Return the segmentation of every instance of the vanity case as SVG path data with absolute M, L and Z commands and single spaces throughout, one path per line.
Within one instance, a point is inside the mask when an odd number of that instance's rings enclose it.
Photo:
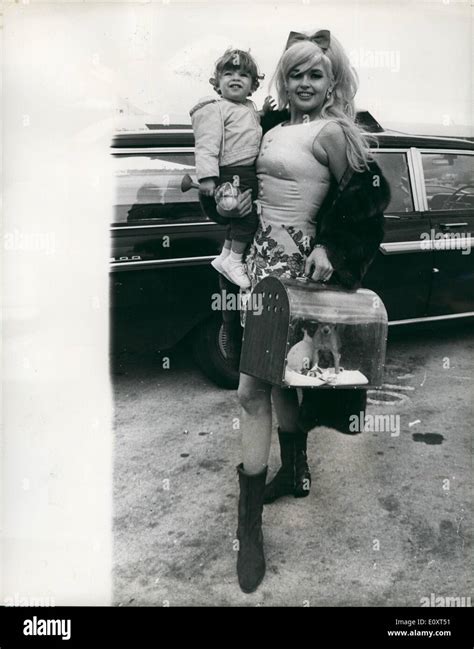
M 383 380 L 387 334 L 387 315 L 385 307 L 378 295 L 370 290 L 361 288 L 351 291 L 335 285 L 331 286 L 304 278 L 289 279 L 270 276 L 260 281 L 253 290 L 246 308 L 240 371 L 281 387 L 340 388 L 374 388 L 381 387 Z

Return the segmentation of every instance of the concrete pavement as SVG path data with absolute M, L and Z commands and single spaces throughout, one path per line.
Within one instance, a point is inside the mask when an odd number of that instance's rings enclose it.
M 202 376 L 183 345 L 170 353 L 170 369 L 163 370 L 158 352 L 114 357 L 113 385 L 115 396 L 115 604 L 123 606 L 420 606 L 429 596 L 472 597 L 471 565 L 472 547 L 471 473 L 474 381 L 474 332 L 467 322 L 414 329 L 390 330 L 384 390 L 370 395 L 369 415 L 392 414 L 390 430 L 377 430 L 377 419 L 372 419 L 372 431 L 350 437 L 328 428 L 314 429 L 307 441 L 313 480 L 312 492 L 307 499 L 284 498 L 263 509 L 267 573 L 259 589 L 249 596 L 241 592 L 236 581 L 234 541 L 236 526 L 237 492 L 236 464 L 240 461 L 239 432 L 232 429 L 233 418 L 239 414 L 236 392 L 219 389 Z M 274 436 L 270 461 L 270 475 L 279 467 L 277 440 Z

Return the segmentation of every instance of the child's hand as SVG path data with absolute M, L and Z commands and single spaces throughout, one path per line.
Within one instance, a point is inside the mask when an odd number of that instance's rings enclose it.
M 218 213 L 222 216 L 228 218 L 242 218 L 248 214 L 252 211 L 252 189 L 248 189 L 243 192 L 237 197 L 237 206 L 232 210 L 224 210 L 218 203 L 216 208 Z
M 203 180 L 199 181 L 199 193 L 200 193 L 206 196 L 213 196 L 214 194 L 215 189 L 216 185 L 215 181 L 212 179 L 205 179 L 207 180 Z
M 271 112 L 276 109 L 277 105 L 277 103 L 275 99 L 271 96 L 267 96 L 264 101 L 261 113 L 265 114 L 269 112 Z

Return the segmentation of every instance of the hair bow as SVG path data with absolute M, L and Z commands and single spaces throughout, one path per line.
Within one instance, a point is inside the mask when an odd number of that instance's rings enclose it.
M 318 45 L 323 52 L 326 52 L 330 45 L 330 30 L 320 30 L 310 36 L 302 33 L 291 31 L 288 38 L 285 49 L 286 50 L 292 45 L 300 41 L 304 41 L 308 40 Z

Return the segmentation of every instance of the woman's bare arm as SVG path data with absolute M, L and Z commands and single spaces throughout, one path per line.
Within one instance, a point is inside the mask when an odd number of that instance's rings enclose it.
M 339 184 L 348 166 L 347 153 L 347 142 L 346 137 L 342 128 L 337 122 L 330 122 L 320 131 L 313 144 L 313 152 L 317 160 L 328 167 Z
M 313 146 L 313 152 L 317 160 L 322 164 L 329 167 L 331 173 L 336 179 L 339 184 L 348 165 L 346 137 L 342 128 L 338 123 L 329 122 L 322 130 L 315 139 Z M 315 281 L 328 281 L 333 273 L 333 268 L 326 251 L 325 247 L 316 247 L 306 259 L 305 269 L 305 273 Z

